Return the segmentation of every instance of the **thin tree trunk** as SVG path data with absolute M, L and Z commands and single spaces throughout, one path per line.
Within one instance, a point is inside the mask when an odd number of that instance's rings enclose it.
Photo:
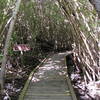
M 1 89 L 2 94 L 3 92 L 4 86 L 4 82 L 5 74 L 6 64 L 8 52 L 9 47 L 10 43 L 11 36 L 14 28 L 15 20 L 16 22 L 17 13 L 18 13 L 21 2 L 21 0 L 17 0 L 15 10 L 13 12 L 12 18 L 9 28 L 7 36 L 5 43 L 4 52 L 4 54 L 1 67 L 0 79 Z

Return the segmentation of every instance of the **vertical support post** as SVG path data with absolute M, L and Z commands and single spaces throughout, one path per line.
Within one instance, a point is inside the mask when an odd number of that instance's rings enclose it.
M 98 50 L 99 54 L 98 57 L 99 55 L 99 68 L 100 66 L 100 19 L 98 19 L 98 26 L 99 30 L 98 35 L 98 44 L 99 52 Z

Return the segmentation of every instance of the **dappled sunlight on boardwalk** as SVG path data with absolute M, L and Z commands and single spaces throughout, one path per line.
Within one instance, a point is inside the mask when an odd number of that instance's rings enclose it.
M 34 76 L 33 76 L 29 86 L 26 94 L 24 100 L 72 100 L 71 94 L 69 89 L 68 86 L 66 78 L 67 74 L 67 68 L 65 64 L 65 59 L 66 53 L 58 53 L 60 54 L 56 54 L 51 57 L 45 61 L 43 65 L 38 68 L 38 69 L 34 74 Z
M 41 80 L 42 79 L 47 79 L 51 77 L 51 76 L 55 77 L 59 76 L 66 75 L 66 69 L 67 71 L 66 66 L 64 66 L 61 62 L 63 61 L 64 63 L 64 59 L 65 60 L 63 56 L 66 54 L 64 53 L 59 53 L 60 57 L 61 58 L 56 58 L 56 59 L 54 58 L 58 55 L 56 54 L 53 58 L 49 58 L 45 64 L 41 67 L 39 69 L 34 75 L 33 79 L 32 77 L 32 82 L 36 82 Z M 47 75 L 49 74 L 49 76 Z M 49 73 L 48 72 L 49 70 Z

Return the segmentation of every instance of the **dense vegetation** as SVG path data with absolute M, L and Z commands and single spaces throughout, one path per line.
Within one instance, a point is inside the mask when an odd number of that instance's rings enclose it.
M 22 0 L 17 14 L 17 18 L 14 24 L 12 35 L 10 39 L 10 43 L 8 43 L 9 46 L 7 55 L 6 60 L 7 61 L 6 68 L 6 76 L 5 80 L 6 82 L 5 87 L 6 89 L 8 85 L 10 82 L 10 85 L 14 83 L 13 87 L 16 91 L 20 92 L 22 88 L 23 87 L 19 85 L 22 84 L 23 85 L 32 69 L 34 69 L 41 61 L 44 58 L 50 53 L 53 52 L 63 52 L 69 50 L 73 50 L 73 54 L 72 59 L 74 59 L 75 69 L 72 73 L 77 74 L 83 73 L 81 74 L 82 80 L 80 81 L 84 81 L 84 87 L 88 88 L 91 84 L 96 86 L 99 81 L 99 74 L 100 76 L 99 67 L 99 46 L 98 48 L 99 40 L 99 21 L 98 16 L 95 10 L 88 0 L 73 0 L 69 1 L 65 0 L 29 0 L 31 1 L 26 0 Z M 13 19 L 13 14 L 16 7 L 16 0 L 0 0 L 0 60 L 1 64 L 4 57 L 5 43 L 10 26 Z M 30 49 L 29 51 L 14 51 L 14 46 L 21 44 L 27 45 L 31 48 Z M 8 95 L 12 95 L 12 99 L 14 94 L 17 93 L 12 90 L 10 90 L 10 94 L 8 93 L 9 89 L 8 89 L 4 95 Z M 90 94 L 91 98 L 95 98 L 95 94 Z M 22 79 L 26 79 L 19 83 L 17 82 Z M 18 87 L 18 89 L 15 88 Z M 15 84 L 18 83 L 17 85 Z M 88 90 L 91 91 L 93 90 Z

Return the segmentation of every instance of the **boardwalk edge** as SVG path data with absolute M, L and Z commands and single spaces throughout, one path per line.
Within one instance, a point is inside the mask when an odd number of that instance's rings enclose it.
M 67 81 L 72 97 L 73 100 L 77 100 L 76 94 L 76 95 L 73 87 L 71 83 L 71 81 L 68 75 L 68 72 L 66 78 L 67 78 Z M 67 66 L 67 61 L 66 61 L 66 57 L 65 57 L 65 64 Z M 67 55 L 66 55 L 67 56 Z
M 24 100 L 24 96 L 25 96 L 27 90 L 31 80 L 36 70 L 49 58 L 52 54 L 53 53 L 49 54 L 46 58 L 44 58 L 40 64 L 31 72 L 28 78 L 28 79 L 25 84 L 24 87 L 21 92 L 19 96 L 18 100 Z

